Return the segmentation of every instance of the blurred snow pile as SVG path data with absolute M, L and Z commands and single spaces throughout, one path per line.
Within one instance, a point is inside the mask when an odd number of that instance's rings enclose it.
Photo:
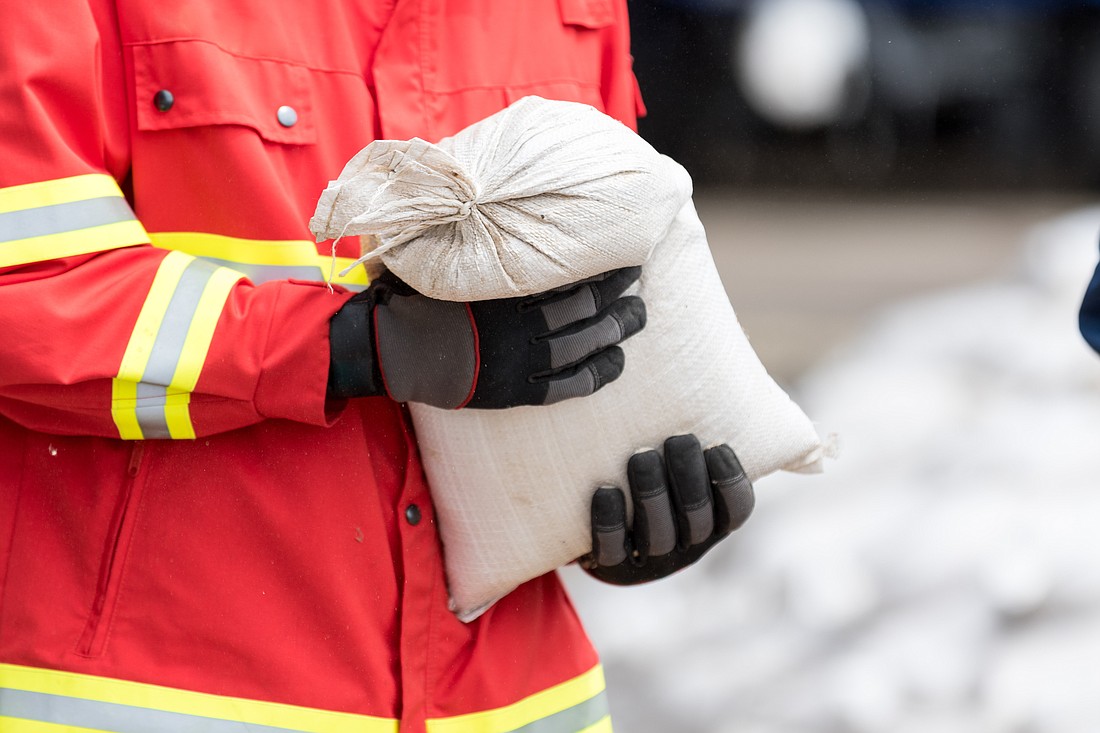
M 1096 262 L 1100 209 L 1088 209 L 1038 227 L 1025 238 L 1018 277 L 911 301 L 885 312 L 865 336 L 808 376 L 796 396 L 824 430 L 841 433 L 841 454 L 821 477 L 773 476 L 758 483 L 758 510 L 745 528 L 690 571 L 652 586 L 624 589 L 605 587 L 572 570 L 565 574 L 582 616 L 605 659 L 617 731 L 628 733 L 1095 733 L 1100 727 L 1100 357 L 1088 350 L 1076 329 L 1076 309 Z

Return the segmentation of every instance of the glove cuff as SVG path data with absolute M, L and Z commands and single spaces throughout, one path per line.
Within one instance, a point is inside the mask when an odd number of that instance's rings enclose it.
M 327 389 L 327 395 L 331 398 L 347 398 L 386 395 L 380 367 L 375 356 L 372 312 L 374 307 L 373 298 L 367 293 L 362 293 L 348 301 L 331 319 L 329 332 L 330 360 Z

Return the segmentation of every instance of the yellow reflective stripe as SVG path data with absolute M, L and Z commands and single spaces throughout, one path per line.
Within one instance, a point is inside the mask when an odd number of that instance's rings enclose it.
M 150 240 L 141 223 L 135 220 L 127 220 L 70 231 L 10 241 L 0 244 L 0 268 L 31 263 L 45 260 L 86 254 L 142 244 L 148 244 Z
M 504 733 L 515 731 L 590 700 L 601 694 L 606 689 L 602 667 L 598 665 L 586 673 L 560 684 L 537 693 L 506 707 L 447 718 L 429 719 L 427 723 L 427 733 Z M 605 715 L 599 721 L 581 730 L 607 731 L 610 727 L 609 718 Z M 602 729 L 597 726 L 603 725 L 606 718 L 606 727 Z
M 137 400 L 137 382 L 116 379 L 112 379 L 112 416 L 118 430 L 120 438 L 124 440 L 139 440 L 144 437 L 138 421 L 136 412 Z
M 144 437 L 137 415 L 137 386 L 144 374 L 158 333 L 172 296 L 184 271 L 193 258 L 180 253 L 170 252 L 160 264 L 149 292 L 140 312 L 120 365 L 118 375 L 112 384 L 112 415 L 121 439 L 138 440 Z
M 191 393 L 196 386 L 212 340 L 214 331 L 224 306 L 233 287 L 241 278 L 241 274 L 227 268 L 220 267 L 211 275 L 202 293 L 184 343 L 183 350 L 170 386 Z
M 222 721 L 312 733 L 397 733 L 398 721 L 385 718 L 309 708 L 265 701 L 216 695 L 123 680 L 0 663 L 0 687 L 81 701 L 88 701 L 132 707 L 138 716 L 142 710 L 194 716 Z M 53 725 L 49 727 L 27 727 L 27 733 L 55 733 L 59 731 L 81 731 L 89 729 Z M 7 731 L 8 727 L 0 726 L 0 730 Z
M 190 393 L 179 393 L 170 391 L 165 395 L 163 409 L 164 419 L 169 431 L 170 439 L 194 439 L 196 435 L 190 417 Z
M 204 264 L 187 254 L 171 250 L 162 261 L 136 322 L 112 387 L 112 414 L 121 439 L 161 438 L 192 439 L 195 435 L 190 415 L 190 393 L 195 389 L 207 356 L 216 326 L 230 292 L 242 275 L 234 270 Z
M 148 243 L 149 239 L 142 225 L 133 216 L 116 181 L 107 174 L 88 174 L 32 183 L 0 189 L 0 268 Z
M 181 253 L 171 252 L 164 259 L 158 269 L 148 295 L 140 312 L 122 360 L 117 379 L 138 383 L 144 374 L 156 337 L 168 308 L 172 296 L 186 267 L 190 264 L 192 258 Z
M 368 279 L 364 266 L 357 267 L 341 278 L 339 273 L 354 262 L 352 258 L 336 257 L 334 267 L 332 256 L 318 253 L 314 244 L 306 240 L 257 240 L 236 238 L 215 234 L 195 232 L 156 232 L 149 235 L 154 246 L 181 252 L 226 264 L 230 266 L 239 265 L 247 275 L 250 269 L 261 267 L 309 268 L 314 271 L 303 277 L 304 273 L 292 273 L 288 276 L 303 279 L 328 280 L 331 272 L 332 282 L 343 285 L 367 285 Z
M 111 176 L 104 174 L 86 174 L 77 176 L 31 183 L 0 189 L 0 213 L 29 209 L 109 196 L 123 197 L 122 192 L 117 183 Z

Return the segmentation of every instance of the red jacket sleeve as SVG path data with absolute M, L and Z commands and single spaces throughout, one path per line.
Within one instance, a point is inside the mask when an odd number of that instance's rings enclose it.
M 122 57 L 111 2 L 53 2 L 49 3 L 3 3 L 0 18 L 6 41 L 0 45 L 0 268 L 0 413 L 30 428 L 49 432 L 129 438 L 188 438 L 241 427 L 268 418 L 284 418 L 316 424 L 326 424 L 327 321 L 349 295 L 318 285 L 283 281 L 254 286 L 239 273 L 183 254 L 154 248 L 123 194 L 129 163 L 128 122 Z

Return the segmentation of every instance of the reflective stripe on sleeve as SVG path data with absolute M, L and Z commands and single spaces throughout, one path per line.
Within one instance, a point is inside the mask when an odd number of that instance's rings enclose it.
M 143 439 L 162 438 L 187 439 L 195 437 L 189 411 L 190 397 L 199 379 L 220 314 L 231 290 L 243 274 L 178 252 L 170 252 L 161 263 L 130 338 L 112 389 L 112 413 L 121 439 Z
M 117 182 L 107 174 L 89 174 L 67 178 L 40 182 L 0 189 L 0 268 L 148 243 L 149 237 L 125 200 Z
M 428 719 L 427 733 L 612 733 L 602 667 L 598 665 L 587 673 L 502 708 L 446 718 Z
M 65 725 L 25 719 L 18 719 L 0 714 L 0 731 L 7 733 L 100 733 L 92 729 L 80 726 Z
M 220 696 L 129 681 L 13 665 L 0 664 L 0 730 L 16 733 L 59 733 L 63 731 L 106 731 L 110 733 L 179 732 L 200 730 L 213 733 L 397 733 L 397 720 L 316 709 L 271 702 Z
M 314 244 L 306 240 L 250 240 L 197 232 L 161 232 L 149 234 L 154 246 L 186 253 L 242 272 L 255 284 L 276 280 L 293 279 L 312 281 L 329 281 L 357 291 L 365 289 L 368 279 L 365 268 L 360 265 L 341 277 L 339 273 L 355 260 L 348 258 L 319 254 Z

